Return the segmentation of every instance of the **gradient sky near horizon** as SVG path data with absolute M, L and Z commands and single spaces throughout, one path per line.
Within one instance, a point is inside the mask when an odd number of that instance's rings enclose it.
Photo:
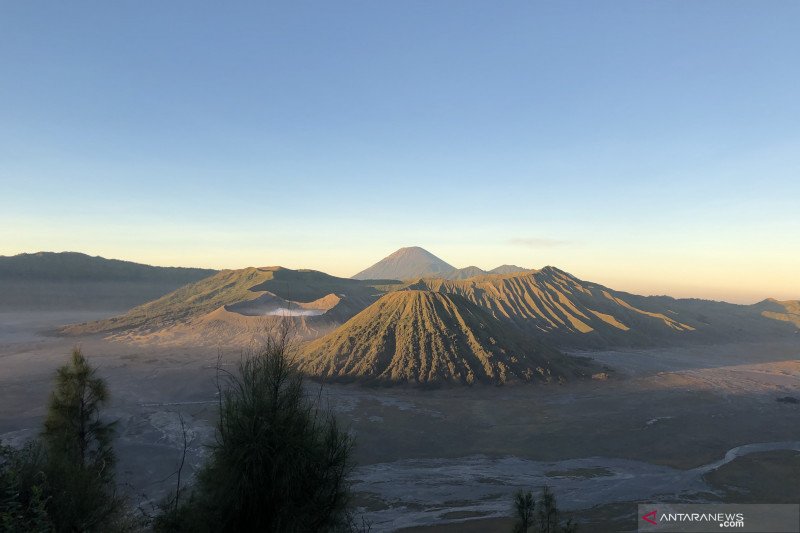
M 3 2 L 0 13 L 0 254 L 69 250 L 154 264 L 225 268 L 278 264 L 350 276 L 401 246 L 420 245 L 456 266 L 555 265 L 583 278 L 633 292 L 754 302 L 765 297 L 800 299 L 800 1 L 475 2 L 458 0 L 385 2 Z

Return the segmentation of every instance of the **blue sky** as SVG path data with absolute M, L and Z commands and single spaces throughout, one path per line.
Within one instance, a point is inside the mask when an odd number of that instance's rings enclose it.
M 555 264 L 581 277 L 631 291 L 754 302 L 764 297 L 800 298 L 800 32 L 800 3 L 792 1 L 476 2 L 460 1 L 238 3 L 178 2 L 4 2 L 0 12 L 0 255 L 39 250 L 74 250 L 156 264 L 219 267 L 278 264 L 351 275 L 402 245 L 420 245 L 458 266 L 515 263 L 533 267 Z

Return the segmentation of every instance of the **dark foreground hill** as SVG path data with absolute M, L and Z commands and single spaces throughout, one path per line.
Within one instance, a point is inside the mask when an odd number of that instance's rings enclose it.
M 419 290 L 403 290 L 386 295 L 333 332 L 308 344 L 302 349 L 301 368 L 310 375 L 329 380 L 357 380 L 362 382 L 423 384 L 460 383 L 505 383 L 511 381 L 563 381 L 581 374 L 574 360 L 531 338 L 526 339 L 476 305 L 459 296 Z
M 93 257 L 82 253 L 72 252 L 40 252 L 31 254 L 25 253 L 12 256 L 0 256 L 0 280 L 52 281 L 119 281 L 168 282 L 184 284 L 204 278 L 216 273 L 216 270 L 179 267 L 162 267 L 100 257 Z
M 156 298 L 179 287 L 215 274 L 215 270 L 177 267 L 159 267 L 125 261 L 96 257 L 74 252 L 40 252 L 10 256 L 0 256 L 0 308 L 17 310 L 32 309 L 84 308 L 105 309 L 125 309 Z

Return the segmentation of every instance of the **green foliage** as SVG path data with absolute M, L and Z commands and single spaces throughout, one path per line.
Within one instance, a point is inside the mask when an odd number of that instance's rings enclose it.
M 543 486 L 538 501 L 534 501 L 531 491 L 520 491 L 515 495 L 513 507 L 517 520 L 513 528 L 514 533 L 576 533 L 578 527 L 569 520 L 562 522 L 558 509 L 555 496 L 548 486 Z
M 6 446 L 0 448 L 0 522 L 5 531 L 117 531 L 122 529 L 122 505 L 114 490 L 114 458 L 111 443 L 113 436 L 113 424 L 104 423 L 99 416 L 100 407 L 108 401 L 108 389 L 77 348 L 69 363 L 58 370 L 41 439 L 29 441 L 23 448 L 16 450 Z
M 19 450 L 0 444 L 0 531 L 9 532 L 23 531 L 38 532 L 51 532 L 53 527 L 47 513 L 46 507 L 44 464 L 44 457 L 40 443 L 32 440 Z
M 77 467 L 96 470 L 99 476 L 104 479 L 113 476 L 114 457 L 111 443 L 114 433 L 114 424 L 103 422 L 100 418 L 100 409 L 108 400 L 108 391 L 104 381 L 96 375 L 96 369 L 90 366 L 80 350 L 76 348 L 72 353 L 70 363 L 59 368 L 56 375 L 56 386 L 51 395 L 48 412 L 44 424 L 43 439 L 47 446 L 51 459 L 71 464 Z
M 220 388 L 220 417 L 215 444 L 208 462 L 200 473 L 194 493 L 185 503 L 159 517 L 155 524 L 156 531 L 252 531 L 275 532 L 335 531 L 349 529 L 352 521 L 348 512 L 349 488 L 346 477 L 350 471 L 351 438 L 340 429 L 331 413 L 320 408 L 318 402 L 307 394 L 302 376 L 290 361 L 288 335 L 284 334 L 270 338 L 258 352 L 249 354 L 241 360 L 236 374 L 228 374 Z
M 55 526 L 58 531 L 76 531 L 105 530 L 117 519 L 121 509 L 121 502 L 115 494 L 114 469 L 115 459 L 112 446 L 115 424 L 103 421 L 100 417 L 100 408 L 108 402 L 109 394 L 104 381 L 96 375 L 96 369 L 91 366 L 78 348 L 72 352 L 70 363 L 59 368 L 56 375 L 55 387 L 51 397 L 42 435 L 47 454 L 46 468 L 48 499 L 47 509 Z
M 0 445 L 0 525 L 3 531 L 68 532 L 91 532 L 124 531 L 132 527 L 123 511 L 123 502 L 116 496 L 114 482 L 114 456 L 111 443 L 115 424 L 103 422 L 100 417 L 100 409 L 108 400 L 108 389 L 77 348 L 72 354 L 70 363 L 58 369 L 41 439 L 31 440 L 18 450 Z

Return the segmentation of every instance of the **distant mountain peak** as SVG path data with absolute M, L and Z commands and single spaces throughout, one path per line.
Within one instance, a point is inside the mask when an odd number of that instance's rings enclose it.
M 417 246 L 413 246 L 409 247 L 402 247 L 391 254 L 385 259 L 392 258 L 426 258 L 435 261 L 439 261 L 446 264 L 445 262 L 424 248 Z
M 432 255 L 434 254 L 432 254 L 423 248 L 419 246 L 411 246 L 407 247 L 402 247 L 392 254 L 393 255 L 409 252 L 421 252 Z
M 523 272 L 532 272 L 535 270 L 528 268 L 520 267 L 516 265 L 508 264 L 503 264 L 489 271 L 490 274 L 513 274 Z
M 441 276 L 452 272 L 455 268 L 430 252 L 418 246 L 412 246 L 399 249 L 370 267 L 354 275 L 353 279 L 395 279 L 402 280 L 434 276 Z
M 505 275 L 519 273 L 534 272 L 534 270 L 513 265 L 505 264 L 491 270 L 486 271 L 476 266 L 469 266 L 462 268 L 456 268 L 420 246 L 409 246 L 400 248 L 375 264 L 353 276 L 354 279 L 367 280 L 387 279 L 404 280 L 412 280 L 435 277 L 457 280 L 493 274 Z

